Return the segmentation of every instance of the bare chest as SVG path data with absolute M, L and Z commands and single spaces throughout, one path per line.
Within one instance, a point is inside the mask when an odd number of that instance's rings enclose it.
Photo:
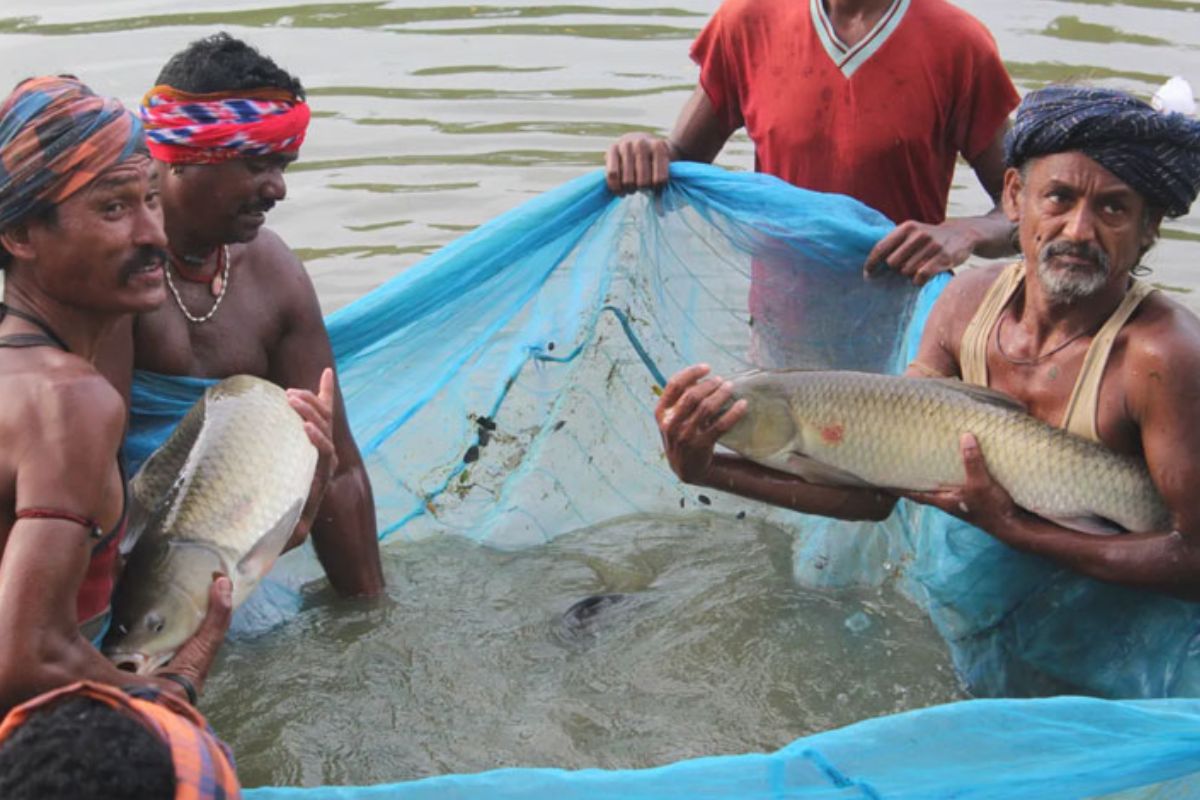
M 991 347 L 988 354 L 989 387 L 1017 398 L 1025 405 L 1030 414 L 1056 427 L 1064 427 L 1074 398 L 1079 413 L 1094 417 L 1096 429 L 1102 442 L 1110 448 L 1127 454 L 1140 455 L 1141 445 L 1138 427 L 1128 414 L 1122 348 L 1116 347 L 1104 367 L 1100 380 L 1098 395 L 1092 401 L 1084 391 L 1075 397 L 1089 341 L 1082 341 L 1052 358 L 1037 364 L 1013 363 Z
M 223 377 L 234 374 L 268 375 L 270 368 L 270 354 L 282 331 L 281 313 L 271 297 L 254 284 L 249 274 L 235 274 L 219 303 L 207 284 L 176 281 L 175 286 L 179 298 L 169 293 L 166 303 L 155 311 L 140 316 L 135 327 L 135 366 L 139 369 L 167 374 L 200 377 Z

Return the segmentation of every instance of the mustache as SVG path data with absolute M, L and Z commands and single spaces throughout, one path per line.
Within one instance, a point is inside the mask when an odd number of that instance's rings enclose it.
M 126 260 L 122 267 L 122 274 L 127 277 L 139 271 L 154 267 L 165 267 L 167 259 L 167 251 L 163 248 L 150 245 L 142 245 Z
M 1089 261 L 1099 269 L 1107 272 L 1110 265 L 1108 255 L 1097 245 L 1090 243 L 1078 243 L 1060 240 L 1049 243 L 1040 251 L 1039 256 L 1042 263 L 1047 263 L 1052 257 L 1067 256 Z
M 277 201 L 270 199 L 263 199 L 256 203 L 249 204 L 243 207 L 243 213 L 260 213 L 264 215 L 274 208 Z

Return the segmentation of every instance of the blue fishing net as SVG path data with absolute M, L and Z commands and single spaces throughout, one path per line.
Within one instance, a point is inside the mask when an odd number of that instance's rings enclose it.
M 245 792 L 246 800 L 410 800 L 551 798 L 555 800 L 657 800 L 661 798 L 754 798 L 820 800 L 929 800 L 954 797 L 958 800 L 1108 798 L 1112 800 L 1181 800 L 1200 797 L 1197 753 L 1200 749 L 1200 701 L 1111 701 L 1066 697 L 1038 700 L 975 700 L 875 719 L 800 739 L 774 753 L 708 757 L 642 770 L 605 770 L 505 769 L 473 775 L 442 776 L 404 783 L 369 787 L 263 788 Z
M 1196 653 L 1200 606 L 1093 582 L 1021 553 L 942 513 L 903 502 L 883 524 L 853 524 L 804 516 L 681 484 L 666 466 L 652 414 L 656 387 L 683 365 L 705 360 L 721 375 L 759 365 L 898 372 L 907 362 L 944 277 L 919 291 L 891 273 L 864 281 L 860 268 L 870 247 L 893 226 L 887 219 L 849 198 L 803 191 L 767 175 L 730 173 L 702 165 L 673 164 L 671 184 L 659 194 L 612 198 L 598 173 L 584 176 L 500 216 L 327 318 L 350 422 L 372 476 L 381 536 L 411 539 L 453 533 L 501 548 L 531 548 L 567 532 L 631 514 L 667 514 L 704 507 L 713 514 L 749 514 L 795 531 L 795 579 L 808 586 L 833 588 L 893 583 L 930 613 L 967 688 L 979 697 L 1072 693 L 1118 698 L 1200 696 Z M 972 702 L 854 726 L 860 751 L 852 757 L 837 749 L 851 740 L 834 731 L 771 755 L 706 759 L 648 773 L 505 772 L 485 778 L 413 783 L 410 790 L 535 797 L 620 791 L 624 797 L 662 796 L 664 785 L 711 786 L 710 797 L 748 796 L 777 785 L 779 797 L 940 796 L 928 787 L 969 786 L 960 797 L 1041 797 L 1034 775 L 1059 775 L 1064 796 L 1080 796 L 1173 780 L 1200 767 L 1200 753 L 1166 767 L 1154 758 L 1103 755 L 1097 745 L 1068 755 L 1051 744 L 1103 734 L 1138 714 L 1148 752 L 1176 735 L 1171 723 L 1195 724 L 1195 703 Z M 206 382 L 138 373 L 128 454 L 143 459 L 202 392 Z M 1022 752 L 1032 783 L 999 779 L 1001 761 L 982 763 L 984 744 Z M 275 597 L 241 609 L 266 626 L 292 609 L 276 581 Z M 280 563 L 294 575 L 316 575 L 313 557 L 299 554 Z M 857 775 L 884 794 L 833 778 L 834 774 Z M 922 763 L 905 736 L 930 743 Z M 940 748 L 949 764 L 934 766 Z

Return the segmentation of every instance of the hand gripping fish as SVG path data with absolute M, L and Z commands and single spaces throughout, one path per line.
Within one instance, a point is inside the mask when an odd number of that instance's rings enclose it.
M 1143 532 L 1170 528 L 1170 515 L 1142 460 L 1115 453 L 1100 444 L 1049 425 L 1029 415 L 1015 398 L 956 380 L 889 376 L 862 373 L 785 370 L 750 372 L 732 379 L 735 398 L 748 400 L 748 413 L 721 439 L 721 444 L 757 463 L 800 476 L 811 483 L 924 491 L 965 482 L 960 443 L 962 433 L 975 434 L 991 475 L 1008 491 L 1017 505 L 1064 526 L 1091 533 Z
M 130 551 L 113 600 L 113 623 L 103 651 L 118 665 L 145 675 L 163 665 L 198 628 L 205 614 L 209 587 L 216 572 L 232 580 L 234 607 L 242 603 L 275 562 L 298 522 L 310 489 L 318 455 L 282 388 L 258 378 L 240 374 L 211 386 L 161 447 L 153 453 L 130 482 L 131 499 L 129 529 L 123 548 Z

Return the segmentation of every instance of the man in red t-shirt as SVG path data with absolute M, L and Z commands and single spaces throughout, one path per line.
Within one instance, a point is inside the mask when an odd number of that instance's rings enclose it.
M 999 257 L 1013 253 L 1010 224 L 997 206 L 985 216 L 946 220 L 946 206 L 956 158 L 962 153 L 993 200 L 998 202 L 1003 178 L 1003 141 L 1008 116 L 1019 100 L 989 32 L 974 18 L 944 0 L 726 0 L 694 43 L 690 55 L 701 67 L 700 83 L 667 139 L 629 133 L 611 146 L 606 159 L 608 185 L 617 193 L 664 185 L 670 160 L 712 161 L 735 130 L 744 126 L 756 147 L 756 169 L 807 189 L 850 195 L 902 223 L 871 250 L 865 268 L 885 264 L 920 283 L 963 262 L 970 256 Z M 750 308 L 757 318 L 764 312 L 762 291 L 753 291 Z

